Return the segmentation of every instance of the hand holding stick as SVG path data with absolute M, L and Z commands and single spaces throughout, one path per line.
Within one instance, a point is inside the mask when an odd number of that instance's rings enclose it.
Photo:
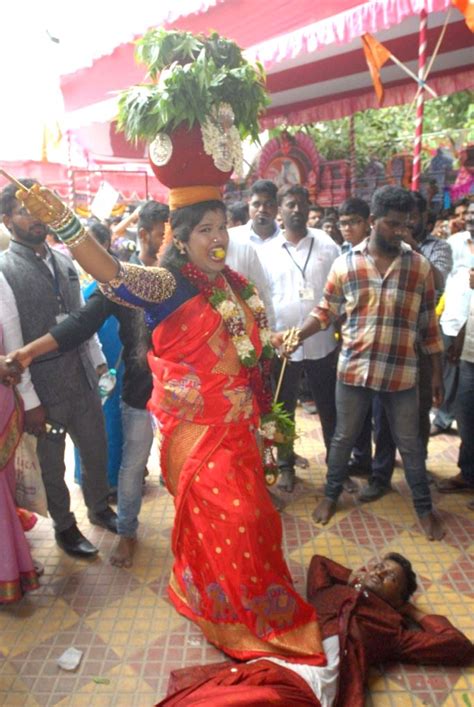
M 14 177 L 4 170 L 0 168 L 0 173 L 4 176 L 17 187 L 16 198 L 24 205 L 31 215 L 46 224 L 53 226 L 61 221 L 68 212 L 67 208 L 56 195 L 48 189 L 36 183 L 30 188 L 26 187 Z
M 283 353 L 285 354 L 289 354 L 297 348 L 299 344 L 299 335 L 300 331 L 297 327 L 293 327 L 284 332 L 283 336 L 282 345 Z M 288 360 L 287 355 L 285 355 L 280 373 L 279 378 L 274 397 L 275 404 L 278 400 L 278 399 Z

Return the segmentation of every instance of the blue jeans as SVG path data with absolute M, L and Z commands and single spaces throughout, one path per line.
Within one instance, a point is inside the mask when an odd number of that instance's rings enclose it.
M 380 399 L 376 394 L 372 406 L 374 429 L 374 435 L 375 451 L 372 466 L 371 480 L 388 487 L 393 473 L 395 461 L 396 449 L 387 415 Z M 432 370 L 431 357 L 419 352 L 418 359 L 418 372 L 417 391 L 418 397 L 419 431 L 426 459 L 428 454 L 428 447 L 430 427 L 430 419 L 429 415 L 432 401 Z
M 455 410 L 456 420 L 461 441 L 458 463 L 463 479 L 468 483 L 474 487 L 474 363 L 466 361 L 461 361 L 459 367 L 459 382 Z
M 122 415 L 123 439 L 122 459 L 118 479 L 118 503 L 117 507 L 118 521 L 118 534 L 128 537 L 134 537 L 138 526 L 138 517 L 142 500 L 142 489 L 144 472 L 153 441 L 153 430 L 151 416 L 148 411 L 131 407 L 122 401 L 121 405 Z
M 374 396 L 378 395 L 384 407 L 396 445 L 400 451 L 404 465 L 406 478 L 412 494 L 415 510 L 419 516 L 424 516 L 432 510 L 431 496 L 428 483 L 424 458 L 424 452 L 419 434 L 418 399 L 416 386 L 408 390 L 393 392 L 377 391 L 357 386 L 349 386 L 338 381 L 336 389 L 337 422 L 329 453 L 325 497 L 337 502 L 347 475 L 347 466 L 353 445 L 360 432 Z

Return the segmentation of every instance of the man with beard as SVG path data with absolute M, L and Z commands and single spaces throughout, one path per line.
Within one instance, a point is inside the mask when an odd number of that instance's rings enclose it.
M 403 459 L 406 478 L 412 494 L 414 506 L 424 533 L 430 540 L 441 539 L 443 532 L 439 519 L 433 512 L 422 444 L 420 438 L 416 381 L 417 371 L 416 345 L 431 359 L 433 401 L 439 406 L 443 395 L 441 364 L 442 343 L 435 314 L 435 287 L 430 265 L 427 260 L 404 243 L 409 216 L 415 202 L 409 192 L 399 187 L 385 186 L 375 191 L 371 205 L 371 232 L 369 237 L 335 262 L 327 281 L 323 298 L 304 323 L 299 333 L 299 343 L 327 328 L 333 319 L 346 315 L 342 327 L 342 349 L 339 357 L 336 393 L 337 422 L 329 453 L 327 479 L 323 498 L 313 515 L 316 522 L 326 524 L 335 512 L 338 498 L 342 490 L 351 452 L 374 396 L 378 395 L 387 414 L 392 434 Z M 284 338 L 282 332 L 274 337 L 274 343 L 280 346 Z
M 67 553 L 84 557 L 94 557 L 98 551 L 82 534 L 70 509 L 70 496 L 64 477 L 65 431 L 69 433 L 80 452 L 83 471 L 82 486 L 90 522 L 117 533 L 117 516 L 107 503 L 109 490 L 107 480 L 107 447 L 103 414 L 97 383 L 97 375 L 85 349 L 81 348 L 65 353 L 55 353 L 42 356 L 32 363 L 30 370 L 33 387 L 24 397 L 25 409 L 25 430 L 39 437 L 37 450 L 48 500 L 48 509 L 54 522 L 56 542 Z M 0 270 L 12 291 L 19 315 L 24 343 L 28 343 L 47 333 L 51 327 L 81 307 L 80 287 L 77 273 L 70 258 L 49 248 L 45 242 L 47 229 L 43 223 L 32 217 L 16 198 L 16 185 L 9 185 L 0 193 L 0 209 L 4 223 L 12 235 L 9 248 L 0 258 Z M 21 183 L 29 189 L 35 181 L 24 179 Z
M 229 229 L 229 236 L 233 242 L 240 240 L 249 241 L 257 250 L 261 259 L 265 248 L 278 236 L 280 229 L 275 220 L 278 211 L 277 200 L 277 186 L 271 181 L 262 179 L 255 182 L 251 187 L 249 203 L 249 214 L 250 220 L 244 225 Z
M 411 192 L 415 204 L 410 214 L 404 240 L 413 250 L 422 254 L 430 262 L 438 300 L 444 290 L 445 284 L 453 264 L 452 250 L 449 243 L 429 234 L 426 227 L 428 212 L 426 199 L 418 192 Z M 372 463 L 372 474 L 369 483 L 360 491 L 359 500 L 365 502 L 374 501 L 387 493 L 390 489 L 390 480 L 394 469 L 396 446 L 391 433 L 387 417 L 377 398 L 374 403 L 374 428 L 375 454 Z M 418 378 L 419 422 L 420 434 L 426 460 L 430 431 L 430 412 L 432 401 L 431 387 L 432 379 L 430 356 L 418 350 Z
M 265 250 L 264 266 L 269 283 L 277 330 L 301 326 L 308 315 L 321 299 L 328 274 L 333 263 L 340 253 L 339 248 L 323 230 L 307 228 L 309 197 L 307 189 L 300 185 L 284 185 L 278 192 L 278 203 L 284 229 Z M 337 355 L 337 342 L 332 324 L 323 332 L 318 333 L 308 339 L 300 350 L 294 353 L 286 369 L 278 399 L 290 416 L 294 417 L 301 377 L 304 369 L 311 393 L 319 412 L 325 445 L 328 451 L 336 420 L 335 394 Z M 295 479 L 295 455 L 292 448 L 278 453 L 279 476 L 278 486 L 289 492 L 293 490 Z M 279 378 L 282 362 L 276 361 L 274 370 L 275 382 Z

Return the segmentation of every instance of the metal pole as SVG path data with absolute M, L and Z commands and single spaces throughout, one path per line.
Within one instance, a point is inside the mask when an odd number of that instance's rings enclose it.
M 424 106 L 424 100 L 425 92 L 423 87 L 418 94 L 416 105 L 415 134 L 414 149 L 414 156 L 411 189 L 415 191 L 419 190 L 421 173 L 421 159 L 423 128 Z M 420 14 L 419 39 L 418 64 L 418 78 L 419 82 L 423 82 L 425 77 L 426 51 L 427 47 L 427 12 L 424 8 Z
M 355 129 L 355 115 L 351 113 L 349 126 L 350 148 L 350 192 L 353 198 L 356 194 L 357 171 L 356 156 Z

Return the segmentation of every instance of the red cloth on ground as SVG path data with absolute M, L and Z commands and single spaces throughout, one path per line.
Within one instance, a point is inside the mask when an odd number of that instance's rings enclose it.
M 171 707 L 175 705 L 183 707 L 265 707 L 272 704 L 281 707 L 320 707 L 320 703 L 305 681 L 292 671 L 264 660 L 249 664 L 235 665 L 230 663 L 206 666 L 175 671 L 172 675 L 181 674 L 181 680 L 186 683 L 188 673 L 193 681 L 193 685 L 182 689 L 157 704 L 160 706 Z M 200 679 L 196 676 L 200 673 Z

